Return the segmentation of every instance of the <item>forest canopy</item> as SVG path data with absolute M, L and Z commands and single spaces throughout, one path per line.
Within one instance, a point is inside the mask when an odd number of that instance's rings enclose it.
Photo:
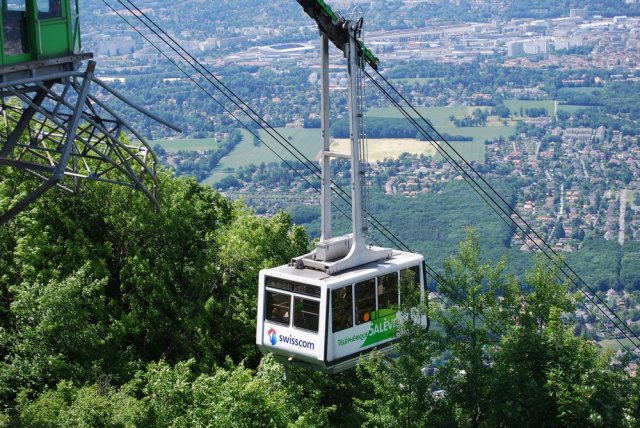
M 640 420 L 639 383 L 625 372 L 623 361 L 611 365 L 610 356 L 601 354 L 594 344 L 574 335 L 574 327 L 562 315 L 576 303 L 551 267 L 539 261 L 523 281 L 506 272 L 507 260 L 486 261 L 480 250 L 481 236 L 470 230 L 455 255 L 444 261 L 438 300 L 402 310 L 422 311 L 433 320 L 429 330 L 408 321 L 400 326 L 401 336 L 396 359 L 373 354 L 355 369 L 333 376 L 282 365 L 259 353 L 255 345 L 255 328 L 258 270 L 284 263 L 308 249 L 308 235 L 284 212 L 270 218 L 258 217 L 240 203 L 233 203 L 210 188 L 161 172 L 160 212 L 155 212 L 143 195 L 128 188 L 87 182 L 76 196 L 51 190 L 0 230 L 0 426 L 276 426 L 511 426 L 531 423 L 558 426 L 633 426 Z M 26 183 L 13 171 L 2 169 L 0 205 L 7 206 Z

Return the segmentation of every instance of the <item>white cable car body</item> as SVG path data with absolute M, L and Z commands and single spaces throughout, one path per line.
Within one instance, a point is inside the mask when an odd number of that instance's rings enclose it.
M 361 158 L 362 141 L 366 137 L 362 127 L 362 100 L 357 72 L 366 64 L 364 44 L 356 39 L 362 22 L 342 21 L 338 23 L 331 21 L 335 31 L 349 31 L 345 37 L 332 37 L 332 41 L 346 40 L 344 45 L 339 46 L 346 54 L 350 79 L 349 92 L 351 142 L 351 155 L 337 154 L 330 150 L 329 117 L 329 64 L 328 35 L 321 34 L 321 61 L 322 91 L 321 119 L 323 132 L 323 150 L 321 154 L 321 239 L 313 252 L 293 259 L 290 264 L 260 271 L 257 315 L 256 344 L 263 353 L 272 353 L 280 361 L 318 369 L 330 373 L 336 373 L 355 366 L 359 357 L 376 349 L 389 353 L 396 338 L 396 323 L 404 316 L 396 311 L 402 301 L 401 291 L 406 280 L 419 287 L 421 299 L 425 299 L 424 286 L 423 257 L 417 254 L 373 246 L 366 243 L 366 225 L 363 190 L 365 185 L 364 162 Z M 336 157 L 351 159 L 352 234 L 333 239 L 331 227 L 331 159 Z M 323 7 L 313 9 L 328 19 Z M 315 5 L 311 0 L 304 3 Z
M 396 340 L 396 322 L 401 316 L 395 312 L 401 301 L 400 288 L 400 277 L 405 278 L 404 272 L 411 272 L 411 279 L 424 290 L 422 266 L 423 259 L 421 255 L 394 250 L 390 258 L 332 274 L 309 268 L 300 269 L 287 265 L 261 270 L 259 281 L 257 336 L 257 344 L 263 353 L 273 353 L 277 360 L 321 370 L 330 373 L 336 373 L 354 367 L 359 357 L 375 349 L 384 353 L 392 350 L 391 346 Z

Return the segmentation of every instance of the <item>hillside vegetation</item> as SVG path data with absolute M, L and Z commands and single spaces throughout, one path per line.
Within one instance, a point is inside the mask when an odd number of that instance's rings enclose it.
M 51 190 L 0 232 L 0 426 L 53 427 L 82 426 L 383 426 L 513 426 L 531 424 L 557 426 L 633 426 L 639 421 L 639 383 L 624 372 L 624 360 L 613 365 L 590 343 L 576 336 L 561 314 L 572 308 L 571 294 L 557 280 L 556 272 L 540 262 L 521 282 L 505 271 L 505 262 L 494 263 L 481 256 L 479 235 L 467 231 L 456 255 L 443 261 L 440 299 L 413 310 L 428 312 L 433 327 L 427 331 L 409 322 L 401 326 L 402 339 L 396 360 L 375 356 L 362 362 L 358 368 L 333 377 L 290 367 L 285 381 L 283 367 L 258 353 L 255 344 L 256 289 L 258 269 L 281 264 L 307 249 L 307 234 L 283 212 L 269 219 L 255 217 L 251 212 L 190 179 L 177 179 L 161 172 L 161 210 L 157 214 L 141 194 L 125 188 L 89 182 L 76 197 Z M 0 203 L 4 208 L 26 183 L 10 170 L 1 169 Z

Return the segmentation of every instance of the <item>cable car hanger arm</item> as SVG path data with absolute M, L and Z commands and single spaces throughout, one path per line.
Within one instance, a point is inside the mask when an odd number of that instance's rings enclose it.
M 315 20 L 320 31 L 328 37 L 337 48 L 346 53 L 349 37 L 348 21 L 340 15 L 332 10 L 330 6 L 323 0 L 297 0 L 309 16 Z M 376 71 L 379 65 L 379 60 L 365 44 L 361 41 L 357 39 L 358 55 Z M 358 29 L 355 35 L 359 34 L 362 26 L 362 18 L 357 23 Z

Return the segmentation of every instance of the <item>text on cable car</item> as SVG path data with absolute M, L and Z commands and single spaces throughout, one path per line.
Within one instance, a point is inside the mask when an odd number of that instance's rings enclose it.
M 395 313 L 393 313 L 372 321 L 370 328 L 367 332 L 350 336 L 342 339 L 337 340 L 339 346 L 344 346 L 356 342 L 362 341 L 360 348 L 367 346 L 395 337 L 396 333 L 396 324 Z
M 284 343 L 290 344 L 294 346 L 300 347 L 305 349 L 314 350 L 315 346 L 316 345 L 312 342 L 306 341 L 296 338 L 292 336 L 287 336 L 279 335 L 278 340 Z
M 269 337 L 269 342 L 274 346 L 279 342 L 299 347 L 306 349 L 314 350 L 315 346 L 314 342 L 305 341 L 294 337 L 290 335 L 277 335 L 276 330 L 272 328 L 267 333 Z

